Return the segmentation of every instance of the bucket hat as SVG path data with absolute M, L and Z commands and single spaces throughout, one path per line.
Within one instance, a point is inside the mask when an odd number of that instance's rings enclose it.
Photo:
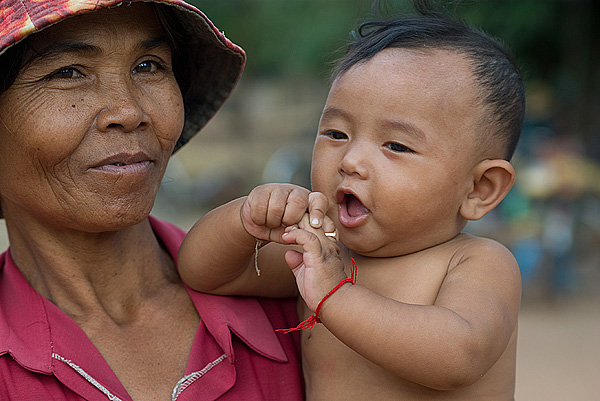
M 244 68 L 246 58 L 244 50 L 225 37 L 224 33 L 218 30 L 206 15 L 193 6 L 180 0 L 0 0 L 0 57 L 8 49 L 21 41 L 29 35 L 38 32 L 67 18 L 111 7 L 143 1 L 168 6 L 177 20 L 183 32 L 177 32 L 177 36 L 182 43 L 178 43 L 184 50 L 186 57 L 180 69 L 180 75 L 186 75 L 184 80 L 178 78 L 184 98 L 186 114 L 183 131 L 173 151 L 178 150 L 194 136 L 216 113 L 235 87 Z

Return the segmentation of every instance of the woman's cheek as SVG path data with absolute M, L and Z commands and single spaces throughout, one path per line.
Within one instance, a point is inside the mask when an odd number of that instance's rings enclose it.
M 184 104 L 179 87 L 176 83 L 168 89 L 167 96 L 163 91 L 154 99 L 158 99 L 153 106 L 153 113 L 152 120 L 157 132 L 164 141 L 170 142 L 174 145 L 177 141 L 183 129 L 185 116 Z

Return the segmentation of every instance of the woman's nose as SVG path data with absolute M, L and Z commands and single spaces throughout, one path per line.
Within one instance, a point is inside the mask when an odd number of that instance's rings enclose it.
M 118 86 L 104 89 L 105 93 L 101 96 L 104 104 L 98 113 L 96 122 L 99 130 L 104 131 L 112 129 L 117 129 L 126 132 L 131 132 L 137 129 L 143 129 L 149 122 L 148 117 L 143 108 L 141 96 L 143 96 L 136 88 L 126 84 L 123 84 Z

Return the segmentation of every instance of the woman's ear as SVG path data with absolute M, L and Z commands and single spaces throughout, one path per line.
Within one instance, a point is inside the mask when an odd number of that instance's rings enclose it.
M 468 220 L 479 220 L 497 206 L 508 193 L 514 183 L 516 175 L 513 167 L 508 161 L 500 159 L 494 159 L 481 161 L 473 170 L 473 181 L 471 191 L 463 201 L 460 210 L 462 217 Z

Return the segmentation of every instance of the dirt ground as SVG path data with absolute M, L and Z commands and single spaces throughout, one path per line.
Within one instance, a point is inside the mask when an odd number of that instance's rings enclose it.
M 516 401 L 600 401 L 600 289 L 593 294 L 546 302 L 524 303 L 520 317 L 520 326 L 518 352 Z
M 539 299 L 524 302 L 520 318 L 518 353 L 516 401 L 600 401 L 600 288 L 591 294 L 544 301 Z M 6 249 L 7 243 L 3 219 L 0 222 L 0 249 Z

